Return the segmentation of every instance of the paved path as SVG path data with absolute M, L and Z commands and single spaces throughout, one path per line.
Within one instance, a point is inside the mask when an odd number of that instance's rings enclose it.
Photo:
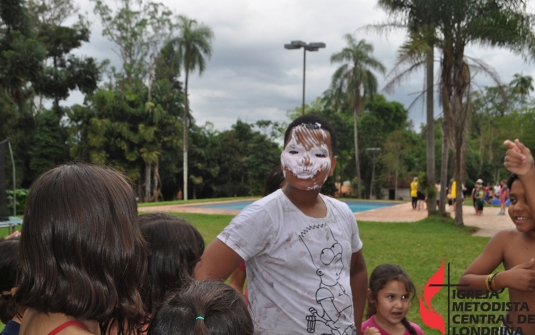
M 479 236 L 492 236 L 498 231 L 509 228 L 516 228 L 507 214 L 503 216 L 498 216 L 499 207 L 485 207 L 482 216 L 476 216 L 473 206 L 463 206 L 464 224 L 468 226 L 474 226 L 481 229 L 472 235 Z M 424 219 L 427 215 L 427 211 L 413 211 L 410 201 L 402 204 L 356 213 L 354 217 L 358 220 L 377 222 L 415 222 Z M 221 214 L 236 215 L 241 211 L 237 210 L 225 210 L 201 208 L 197 208 L 189 204 L 187 205 L 171 205 L 163 206 L 143 207 L 139 208 L 139 212 L 152 212 L 156 211 L 169 212 L 182 212 L 212 214 Z
M 515 226 L 507 213 L 503 216 L 498 216 L 499 207 L 485 207 L 482 216 L 476 216 L 473 206 L 463 206 L 463 210 L 464 224 L 468 226 L 472 226 L 480 228 L 477 232 L 472 235 L 477 236 L 492 236 L 499 231 L 508 228 L 515 228 Z M 427 211 L 413 211 L 411 203 L 404 203 L 402 204 L 358 213 L 354 213 L 357 220 L 383 222 L 413 222 L 421 220 L 427 217 Z M 454 217 L 453 212 L 451 217 Z

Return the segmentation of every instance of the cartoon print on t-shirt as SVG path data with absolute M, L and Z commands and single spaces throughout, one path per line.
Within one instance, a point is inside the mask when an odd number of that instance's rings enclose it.
M 311 314 L 306 316 L 307 324 L 307 331 L 313 334 L 316 330 L 316 323 L 320 322 L 330 328 L 331 334 L 342 335 L 348 335 L 357 334 L 354 325 L 352 299 L 346 292 L 343 286 L 338 282 L 341 273 L 344 267 L 342 254 L 343 250 L 341 244 L 337 241 L 328 225 L 324 224 L 310 226 L 303 230 L 299 236 L 300 241 L 305 245 L 316 268 L 316 273 L 319 277 L 318 288 L 316 292 L 316 301 L 321 306 L 309 307 Z M 346 322 L 352 323 L 343 330 L 340 325 L 347 324 Z

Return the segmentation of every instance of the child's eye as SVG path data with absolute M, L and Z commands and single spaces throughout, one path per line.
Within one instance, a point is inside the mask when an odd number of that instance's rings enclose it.
M 314 156 L 319 157 L 323 158 L 328 157 L 326 155 L 322 153 L 319 153 Z
M 293 155 L 298 154 L 298 151 L 292 150 L 288 152 Z
M 402 298 L 404 300 L 408 300 L 409 298 L 409 296 L 407 295 L 403 295 Z
M 512 198 L 510 198 L 510 203 L 512 204 L 516 204 L 516 199 Z

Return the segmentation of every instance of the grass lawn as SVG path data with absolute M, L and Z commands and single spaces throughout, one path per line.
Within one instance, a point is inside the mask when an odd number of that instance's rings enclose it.
M 368 274 L 379 264 L 388 263 L 393 263 L 401 265 L 411 277 L 420 293 L 427 281 L 440 267 L 443 260 L 445 264 L 445 281 L 447 281 L 447 266 L 450 262 L 450 276 L 451 283 L 456 283 L 464 270 L 479 254 L 490 238 L 471 236 L 472 227 L 455 227 L 452 219 L 429 218 L 415 223 L 394 223 L 358 222 L 361 236 L 364 243 L 363 253 L 367 264 Z M 221 215 L 186 214 L 175 214 L 194 224 L 203 235 L 208 245 L 229 222 L 233 216 Z M 432 301 L 433 308 L 441 314 L 446 322 L 448 309 L 447 288 L 442 288 Z M 418 310 L 418 296 L 412 302 L 408 318 L 412 322 L 419 324 L 427 335 L 439 335 L 439 331 L 428 327 L 421 321 Z M 506 301 L 507 294 L 501 294 L 501 300 Z M 455 332 L 459 333 L 459 325 L 450 324 L 457 327 Z M 455 334 L 450 326 L 450 335 Z

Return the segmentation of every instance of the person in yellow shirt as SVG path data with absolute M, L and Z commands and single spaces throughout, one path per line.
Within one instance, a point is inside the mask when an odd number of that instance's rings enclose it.
M 418 190 L 418 178 L 416 177 L 414 177 L 413 181 L 410 185 L 411 190 L 410 194 L 412 199 L 412 206 L 413 210 L 416 210 L 417 206 L 418 196 L 417 192 Z
M 454 210 L 456 202 L 456 181 L 454 180 L 453 179 L 451 184 L 450 191 L 450 198 L 452 202 L 453 205 L 452 210 Z M 462 192 L 467 191 L 463 183 L 461 186 L 461 188 Z M 464 199 L 464 195 L 462 194 L 461 195 Z M 461 204 L 462 206 L 462 201 Z

